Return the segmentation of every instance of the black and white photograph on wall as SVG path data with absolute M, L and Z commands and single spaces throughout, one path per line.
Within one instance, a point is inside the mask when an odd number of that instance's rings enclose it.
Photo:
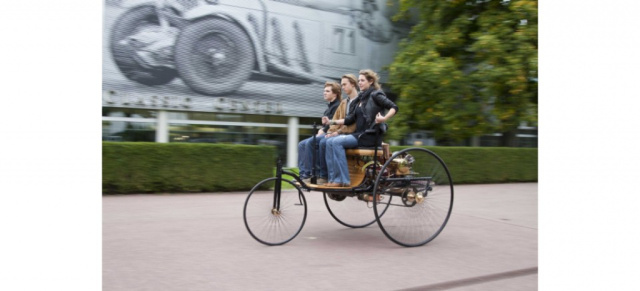
M 369 68 L 379 72 L 383 84 L 388 75 L 384 68 L 391 63 L 399 41 L 409 29 L 390 21 L 397 8 L 383 0 L 319 0 L 106 0 L 104 9 L 103 56 L 103 107 L 151 109 L 309 117 L 317 117 L 325 105 L 322 96 L 322 85 L 327 81 L 338 81 L 343 74 L 356 74 L 361 69 Z

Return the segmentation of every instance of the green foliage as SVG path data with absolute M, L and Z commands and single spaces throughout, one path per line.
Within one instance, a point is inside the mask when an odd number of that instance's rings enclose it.
M 497 132 L 513 133 L 522 121 L 537 124 L 537 28 L 538 24 L 537 1 L 520 0 L 508 1 L 473 0 L 463 1 L 440 1 L 400 0 L 399 11 L 394 17 L 394 21 L 402 21 L 412 17 L 418 19 L 407 38 L 401 42 L 399 51 L 390 67 L 390 84 L 393 90 L 399 93 L 398 104 L 401 112 L 392 119 L 390 137 L 396 139 L 415 129 L 433 130 L 436 138 L 441 143 L 449 141 L 457 142 L 470 137 Z
M 483 147 L 431 147 L 425 146 L 424 148 L 431 150 L 443 160 L 448 168 L 452 177 L 454 184 L 497 183 L 512 182 L 534 182 L 538 180 L 538 150 L 534 148 Z M 392 146 L 390 151 L 398 151 L 409 147 L 407 146 Z
M 176 192 L 233 191 L 251 189 L 257 182 L 271 176 L 275 164 L 276 150 L 271 146 L 261 146 L 191 143 L 104 142 L 103 142 L 102 172 L 103 176 L 103 193 L 108 194 L 141 193 Z
M 140 193 L 236 191 L 245 191 L 250 189 L 257 183 L 274 175 L 276 151 L 273 146 L 262 146 L 206 144 L 126 142 L 103 142 L 102 174 L 103 178 L 102 186 L 103 194 L 117 194 Z M 455 184 L 480 183 L 529 182 L 537 181 L 537 149 L 526 148 L 448 147 L 424 147 L 433 151 L 444 160 L 450 171 Z M 397 151 L 407 147 L 392 146 L 391 151 Z M 283 178 L 292 179 L 288 175 Z

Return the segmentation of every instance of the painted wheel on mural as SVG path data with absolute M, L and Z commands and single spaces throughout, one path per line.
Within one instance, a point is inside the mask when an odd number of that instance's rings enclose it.
M 234 92 L 249 78 L 254 65 L 254 50 L 249 38 L 241 28 L 231 22 L 220 19 L 207 19 L 189 25 L 181 31 L 176 44 L 175 51 L 176 67 L 181 78 L 193 91 L 208 95 L 219 95 Z
M 161 36 L 157 36 L 160 29 L 159 20 L 154 6 L 140 6 L 127 11 L 118 18 L 111 30 L 110 45 L 112 56 L 117 66 L 126 78 L 145 85 L 160 85 L 168 83 L 174 79 L 177 75 L 175 69 L 163 66 L 154 66 L 144 61 L 153 58 L 152 53 L 142 49 L 154 40 L 147 37 L 155 33 L 157 40 L 161 40 Z M 143 39 L 146 33 L 146 39 Z M 138 39 L 134 36 L 140 36 Z

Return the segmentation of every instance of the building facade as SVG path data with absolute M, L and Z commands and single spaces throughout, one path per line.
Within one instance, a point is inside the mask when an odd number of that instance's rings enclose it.
M 118 141 L 191 142 L 214 142 L 277 145 L 288 166 L 296 166 L 298 141 L 310 135 L 313 122 L 319 123 L 326 104 L 321 96 L 325 81 L 339 81 L 341 75 L 348 73 L 356 75 L 360 69 L 370 68 L 379 72 L 384 83 L 387 74 L 381 69 L 391 62 L 399 40 L 407 28 L 394 26 L 389 18 L 393 13 L 383 0 L 322 1 L 214 0 L 111 0 L 105 2 L 103 42 L 103 140 Z
M 383 84 L 388 77 L 383 68 L 392 62 L 399 40 L 409 32 L 409 26 L 391 22 L 390 17 L 395 14 L 396 5 L 388 6 L 385 0 L 106 0 L 104 5 L 102 111 L 103 141 L 204 142 L 276 145 L 279 150 L 279 154 L 289 167 L 296 166 L 298 141 L 311 135 L 313 123 L 320 123 L 320 116 L 327 106 L 322 97 L 323 84 L 327 81 L 339 81 L 342 75 L 348 73 L 357 75 L 358 70 L 368 68 L 377 71 Z M 478 145 L 491 144 L 491 137 L 484 137 Z

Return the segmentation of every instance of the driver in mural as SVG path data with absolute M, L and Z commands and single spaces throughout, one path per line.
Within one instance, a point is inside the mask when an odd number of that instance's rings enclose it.
M 209 0 L 205 1 L 187 0 L 122 0 L 120 6 L 127 9 L 115 21 L 110 30 L 110 53 L 119 71 L 129 80 L 150 86 L 167 84 L 179 77 L 191 90 L 205 95 L 218 96 L 235 92 L 254 74 L 299 82 L 322 83 L 347 71 L 356 71 L 364 66 L 379 71 L 392 60 L 402 29 L 394 26 L 389 18 L 393 13 L 393 7 L 386 5 L 386 0 L 319 1 L 303 0 Z

